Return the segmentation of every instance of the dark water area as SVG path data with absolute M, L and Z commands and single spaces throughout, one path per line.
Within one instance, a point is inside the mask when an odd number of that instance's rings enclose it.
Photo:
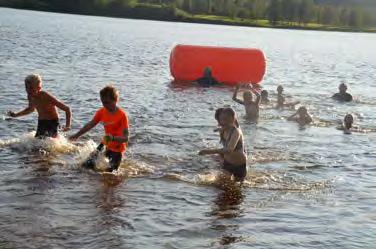
M 335 128 L 346 113 L 354 113 L 358 126 L 376 129 L 376 34 L 297 31 L 105 18 L 5 9 L 0 9 L 0 172 L 0 248 L 309 248 L 374 248 L 376 243 L 376 208 L 375 132 L 345 135 Z M 286 119 L 293 111 L 263 108 L 257 126 L 244 120 L 244 109 L 231 101 L 232 89 L 224 87 L 204 88 L 171 84 L 168 62 L 171 49 L 179 43 L 261 48 L 267 56 L 268 68 L 263 85 L 275 100 L 276 86 L 282 84 L 291 99 L 301 101 L 314 117 L 315 125 L 302 129 Z M 6 117 L 6 110 L 19 110 L 27 105 L 23 80 L 29 73 L 40 73 L 43 78 L 43 87 L 69 105 L 73 111 L 73 132 L 90 120 L 101 105 L 98 91 L 110 81 L 120 90 L 120 106 L 128 112 L 131 125 L 131 144 L 122 165 L 125 175 L 122 183 L 115 186 L 107 184 L 102 175 L 81 169 L 78 165 L 94 148 L 104 133 L 100 125 L 74 145 L 65 139 L 38 141 L 33 138 L 37 118 L 35 114 L 16 119 Z M 244 187 L 225 191 L 215 185 L 220 163 L 216 157 L 197 157 L 197 150 L 207 146 L 219 146 L 217 135 L 212 131 L 215 126 L 214 109 L 229 104 L 238 112 L 247 147 L 249 172 Z M 344 80 L 355 98 L 353 103 L 337 103 L 329 98 Z

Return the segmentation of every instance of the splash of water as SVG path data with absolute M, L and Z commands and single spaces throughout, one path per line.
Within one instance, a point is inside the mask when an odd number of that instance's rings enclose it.
M 56 138 L 51 138 L 39 139 L 34 137 L 35 132 L 32 132 L 21 135 L 20 137 L 1 140 L 0 138 L 0 148 L 6 148 L 8 147 L 14 150 L 19 152 L 23 152 L 28 151 L 26 152 L 40 151 L 45 153 L 54 155 L 61 154 L 68 154 L 74 152 L 78 150 L 78 146 L 69 142 L 67 138 L 61 135 Z

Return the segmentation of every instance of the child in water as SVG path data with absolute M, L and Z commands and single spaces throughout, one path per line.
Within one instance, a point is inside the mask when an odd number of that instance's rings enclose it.
M 308 112 L 307 108 L 303 106 L 301 106 L 297 111 L 297 112 L 292 115 L 287 119 L 290 121 L 296 121 L 299 125 L 303 126 L 311 123 L 313 120 L 309 113 Z
M 243 181 L 247 174 L 246 165 L 247 158 L 245 150 L 243 134 L 241 130 L 238 126 L 236 115 L 235 111 L 231 108 L 221 108 L 216 111 L 216 118 L 220 127 L 219 131 L 220 135 L 220 140 L 223 146 L 223 149 L 204 149 L 199 152 L 199 155 L 203 155 L 218 154 L 222 156 L 223 160 L 223 169 L 234 177 L 236 181 Z
M 26 115 L 31 113 L 37 110 L 38 116 L 38 121 L 37 130 L 35 136 L 36 138 L 54 137 L 54 138 L 58 136 L 59 120 L 59 116 L 56 107 L 64 111 L 66 115 L 66 123 L 65 127 L 63 127 L 62 131 L 69 131 L 71 124 L 71 111 L 69 107 L 48 92 L 42 90 L 42 80 L 40 75 L 36 74 L 30 74 L 25 79 L 25 86 L 27 94 L 28 101 L 28 105 L 25 109 L 18 112 L 8 111 L 8 115 L 12 117 L 18 117 Z
M 277 104 L 276 108 L 279 109 L 284 109 L 282 108 L 286 107 L 294 109 L 296 107 L 294 106 L 300 103 L 298 100 L 297 102 L 285 103 L 285 97 L 283 93 L 284 89 L 283 86 L 279 85 L 277 88 Z
M 337 127 L 337 129 L 342 130 L 343 130 L 344 134 L 351 134 L 353 132 L 366 132 L 366 130 L 362 130 L 358 127 L 356 127 L 353 125 L 354 121 L 354 116 L 351 114 L 346 114 L 344 118 L 343 122 L 341 126 Z
M 117 105 L 119 98 L 119 92 L 112 86 L 105 86 L 100 92 L 100 96 L 103 107 L 98 110 L 91 121 L 89 122 L 75 134 L 69 138 L 75 140 L 96 126 L 100 122 L 104 125 L 105 135 L 101 143 L 98 147 L 96 152 L 82 165 L 89 168 L 95 168 L 94 158 L 100 150 L 101 151 L 105 145 L 106 147 L 105 156 L 109 159 L 110 167 L 106 170 L 110 172 L 117 170 L 121 162 L 123 154 L 126 149 L 126 145 L 129 139 L 129 128 L 128 119 L 125 111 L 124 111 L 119 107 Z
M 244 105 L 246 113 L 246 117 L 252 121 L 257 121 L 259 117 L 259 108 L 261 97 L 259 93 L 251 86 L 250 87 L 251 91 L 244 91 L 243 96 L 243 100 L 238 99 L 237 97 L 240 86 L 238 85 L 235 89 L 232 99 L 236 102 L 240 104 Z M 256 101 L 253 101 L 253 97 L 252 92 L 256 95 Z
M 269 94 L 267 90 L 262 90 L 260 96 L 261 94 L 261 104 L 269 104 L 270 102 L 269 97 L 268 99 Z

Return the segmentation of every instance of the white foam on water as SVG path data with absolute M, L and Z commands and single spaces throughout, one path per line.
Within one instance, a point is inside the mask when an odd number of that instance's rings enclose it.
M 61 154 L 68 154 L 74 152 L 78 150 L 78 146 L 72 143 L 64 136 L 60 135 L 56 138 L 50 138 L 40 139 L 34 137 L 35 132 L 30 132 L 25 134 L 24 134 L 17 138 L 13 138 L 0 140 L 0 148 L 7 148 L 7 147 L 16 151 L 23 152 L 28 151 L 32 152 L 33 151 L 41 151 L 45 153 L 54 155 Z

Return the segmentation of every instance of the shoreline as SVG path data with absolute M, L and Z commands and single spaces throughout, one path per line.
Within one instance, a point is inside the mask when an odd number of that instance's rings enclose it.
M 180 16 L 178 15 L 174 17 L 159 18 L 147 17 L 136 14 L 132 16 L 101 13 L 95 13 L 75 11 L 67 12 L 68 11 L 51 10 L 35 8 L 20 8 L 5 6 L 0 6 L 0 8 L 8 9 L 36 11 L 54 13 L 78 15 L 91 16 L 115 18 L 128 19 L 157 21 L 202 24 L 222 25 L 229 26 L 247 27 L 286 30 L 320 31 L 333 32 L 358 33 L 363 33 L 376 34 L 376 27 L 372 28 L 368 28 L 356 29 L 351 27 L 331 26 L 326 26 L 314 23 L 310 23 L 306 25 L 291 25 L 284 23 L 280 23 L 276 25 L 271 25 L 267 20 L 245 19 L 238 18 L 234 19 L 228 18 L 230 17 L 210 15 L 198 15 Z

